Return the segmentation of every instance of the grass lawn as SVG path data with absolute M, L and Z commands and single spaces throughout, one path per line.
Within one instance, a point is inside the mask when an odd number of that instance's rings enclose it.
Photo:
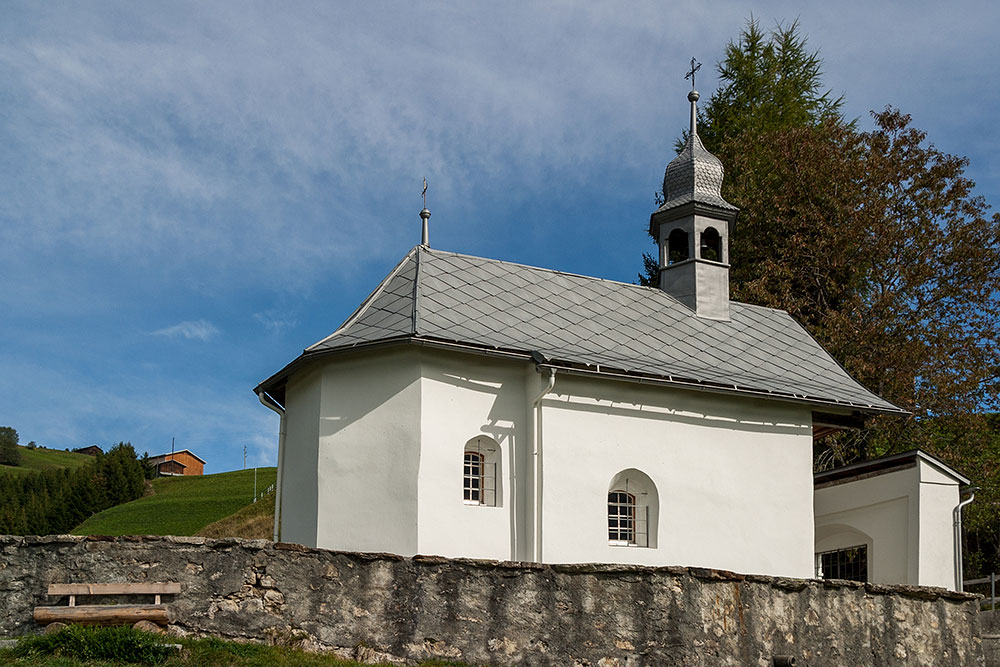
M 275 493 L 273 492 L 261 498 L 257 502 L 242 508 L 233 514 L 208 525 L 198 531 L 197 536 L 220 538 L 227 537 L 236 537 L 250 539 L 272 539 L 275 504 Z
M 139 632 L 126 627 L 106 628 L 84 628 L 72 626 L 52 635 L 31 637 L 21 640 L 14 649 L 0 649 L 0 664 L 23 667 L 117 667 L 130 664 L 169 667 L 292 667 L 301 665 L 309 667 L 361 667 L 363 663 L 341 660 L 328 655 L 314 654 L 286 647 L 228 642 L 213 638 L 203 639 L 182 639 Z M 462 663 L 437 661 L 422 662 L 420 667 L 462 667 Z M 163 650 L 160 643 L 181 644 L 182 650 Z
M 92 516 L 71 532 L 78 535 L 98 534 L 111 536 L 138 534 L 192 536 L 206 526 L 236 512 L 252 502 L 255 472 L 251 469 L 211 475 L 159 478 L 152 481 L 154 494 L 131 502 L 116 506 Z M 257 469 L 258 493 L 276 481 L 276 467 Z
M 0 474 L 25 474 L 29 472 L 63 467 L 70 468 L 76 468 L 95 460 L 94 458 L 83 454 L 39 447 L 32 449 L 22 446 L 17 447 L 21 454 L 21 464 L 17 466 L 0 466 Z

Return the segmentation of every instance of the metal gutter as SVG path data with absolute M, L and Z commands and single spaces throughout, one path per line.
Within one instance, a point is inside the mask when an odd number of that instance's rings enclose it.
M 979 487 L 973 487 L 969 490 L 970 496 L 967 500 L 959 502 L 955 507 L 953 511 L 954 525 L 954 559 L 955 567 L 956 591 L 963 591 L 963 575 L 962 542 L 962 509 L 967 505 L 973 502 L 975 494 Z
M 281 508 L 283 479 L 286 430 L 286 417 L 284 407 L 268 394 L 263 391 L 257 394 L 261 404 L 275 412 L 279 415 L 278 461 L 275 490 L 275 506 L 273 528 L 273 541 L 278 542 L 281 538 Z
M 876 406 L 802 396 L 730 385 L 717 385 L 695 380 L 690 380 L 671 377 L 667 378 L 603 370 L 593 370 L 545 363 L 544 367 L 553 367 L 567 373 L 586 376 L 597 376 L 642 384 L 669 386 L 712 393 L 731 395 L 735 394 L 749 397 L 762 398 L 818 407 L 835 407 L 844 410 L 854 410 L 874 414 L 909 415 L 908 411 L 897 408 L 893 410 Z
M 542 368 L 553 368 L 571 374 L 662 386 L 667 386 L 727 395 L 740 395 L 824 408 L 834 408 L 871 414 L 904 416 L 912 414 L 900 408 L 892 408 L 791 394 L 731 385 L 714 384 L 702 381 L 681 378 L 657 376 L 600 368 L 592 369 L 549 361 L 538 366 Z M 409 344 L 497 357 L 506 359 L 531 360 L 530 353 L 520 351 L 413 336 L 404 336 L 383 340 L 360 343 L 346 347 L 309 352 L 305 352 L 275 375 L 261 383 L 254 389 L 255 393 L 269 389 L 300 366 L 315 358 L 388 345 Z
M 545 396 L 551 392 L 555 385 L 556 379 L 556 368 L 548 367 L 549 376 L 546 386 L 532 400 L 529 410 L 529 433 L 531 437 L 532 449 L 533 517 L 533 538 L 532 542 L 533 562 L 542 563 L 542 507 L 541 503 L 542 491 L 542 446 L 543 436 L 541 403 Z

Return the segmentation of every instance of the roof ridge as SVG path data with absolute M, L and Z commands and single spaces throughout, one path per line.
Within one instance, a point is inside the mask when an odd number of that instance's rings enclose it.
M 421 245 L 415 247 L 415 264 L 412 295 L 411 328 L 413 335 L 418 334 L 419 313 L 418 304 L 420 295 L 420 291 L 419 287 L 421 274 L 420 267 L 421 250 L 428 249 Z
M 640 289 L 653 291 L 664 295 L 676 300 L 676 299 L 659 288 L 594 276 L 587 275 L 532 265 L 519 262 L 515 262 L 444 250 L 425 248 L 424 250 L 433 254 L 443 254 L 470 259 L 484 261 L 545 272 L 565 276 L 585 279 L 589 281 L 598 281 Z
M 439 254 L 465 258 L 530 269 L 554 274 L 585 279 L 591 281 L 595 280 L 616 285 L 620 285 L 661 294 L 683 305 L 679 300 L 658 287 L 642 285 L 606 278 L 592 276 L 516 262 L 485 257 L 452 251 L 422 247 L 421 250 L 433 254 Z M 760 310 L 764 310 L 789 315 L 788 311 L 782 309 L 739 301 L 730 300 L 730 304 Z
M 420 246 L 414 246 L 397 264 L 390 272 L 348 318 L 332 333 L 320 340 L 305 348 L 306 353 L 307 352 L 321 345 L 346 330 L 358 320 L 378 298 L 392 279 L 396 277 L 410 258 L 416 254 Z

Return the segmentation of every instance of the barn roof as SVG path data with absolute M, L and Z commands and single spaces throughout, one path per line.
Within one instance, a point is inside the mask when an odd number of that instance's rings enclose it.
M 182 449 L 174 452 L 161 454 L 150 457 L 149 461 L 154 462 L 158 459 L 166 459 L 169 457 L 180 454 L 185 453 L 204 464 L 208 463 L 206 461 L 188 449 Z
M 283 386 L 290 372 L 313 358 L 374 345 L 409 342 L 457 346 L 533 358 L 536 363 L 615 377 L 644 378 L 682 386 L 879 413 L 906 412 L 862 387 L 796 322 L 784 311 L 731 302 L 731 321 L 705 320 L 663 290 L 419 247 L 414 247 L 361 305 L 334 333 L 304 350 L 296 360 L 254 389 L 283 401 Z

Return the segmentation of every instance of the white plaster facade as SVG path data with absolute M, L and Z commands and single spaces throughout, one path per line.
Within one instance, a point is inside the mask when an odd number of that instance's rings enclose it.
M 956 547 L 954 527 L 954 511 L 959 502 L 961 486 L 970 482 L 940 462 L 920 452 L 916 452 L 899 462 L 889 461 L 896 464 L 882 470 L 862 472 L 875 461 L 856 466 L 863 474 L 825 482 L 820 475 L 815 493 L 816 553 L 865 545 L 868 553 L 868 578 L 869 582 L 934 586 L 956 589 Z
M 696 565 L 742 572 L 807 577 L 813 572 L 813 513 L 811 413 L 807 406 L 558 373 L 552 390 L 533 406 L 549 379 L 531 363 L 411 345 L 402 345 L 334 357 L 295 374 L 288 382 L 286 398 L 287 433 L 281 462 L 281 539 L 329 549 L 555 562 L 607 562 Z M 615 479 L 640 478 L 628 471 L 640 471 L 656 489 L 639 500 L 649 518 L 647 546 L 616 546 L 608 543 L 608 494 Z M 464 503 L 462 465 L 465 444 L 480 435 L 500 446 L 495 507 Z M 540 502 L 535 504 L 534 459 L 540 467 Z

